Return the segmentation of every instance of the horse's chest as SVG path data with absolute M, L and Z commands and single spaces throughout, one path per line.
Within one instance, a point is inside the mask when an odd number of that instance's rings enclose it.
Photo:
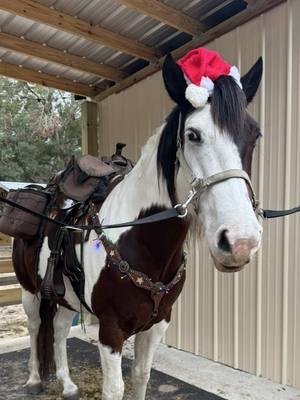
M 93 310 L 100 321 L 110 319 L 118 320 L 120 328 L 129 336 L 137 330 L 148 324 L 150 325 L 164 319 L 169 321 L 172 307 L 179 295 L 183 287 L 185 276 L 167 293 L 162 298 L 158 307 L 158 313 L 156 317 L 153 316 L 155 305 L 150 291 L 135 286 L 128 278 L 124 278 L 118 271 L 106 266 L 93 290 L 92 297 L 92 306 Z

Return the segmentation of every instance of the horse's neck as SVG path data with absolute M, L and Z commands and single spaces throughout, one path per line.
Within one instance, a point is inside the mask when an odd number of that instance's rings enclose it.
M 164 182 L 158 182 L 157 164 L 156 161 L 159 137 L 156 135 L 149 139 L 137 164 L 132 171 L 113 191 L 105 202 L 100 213 L 100 220 L 107 224 L 129 221 L 137 218 L 144 214 L 149 215 L 154 213 L 160 210 L 171 206 L 171 202 Z M 186 235 L 187 229 L 184 223 L 178 219 L 131 228 L 111 229 L 107 231 L 108 237 L 114 242 L 118 241 L 124 247 L 134 247 L 133 258 L 141 259 L 145 260 L 147 257 L 149 264 L 151 259 L 153 267 L 155 265 L 158 270 L 169 264 L 172 257 L 178 258 L 178 254 L 181 253 L 182 245 Z M 173 271 L 168 271 L 167 275 L 172 275 Z M 133 259 L 128 262 L 137 262 Z
M 142 154 L 138 162 L 134 168 L 112 192 L 104 203 L 100 212 L 100 220 L 106 223 L 112 223 L 129 221 L 137 218 L 142 210 L 148 210 L 154 206 L 160 206 L 166 208 L 172 206 L 166 189 L 166 185 L 162 182 L 158 183 L 158 177 L 156 161 L 159 135 L 155 135 L 149 139 L 143 150 Z M 129 228 L 117 229 L 109 232 L 115 238 L 119 236 L 123 232 Z

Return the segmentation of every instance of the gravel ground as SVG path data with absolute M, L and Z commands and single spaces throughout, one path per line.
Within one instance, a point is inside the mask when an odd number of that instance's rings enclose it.
M 28 335 L 27 326 L 27 318 L 24 312 L 22 304 L 18 305 L 15 305 L 3 307 L 0 307 L 0 339 L 7 338 L 13 338 Z

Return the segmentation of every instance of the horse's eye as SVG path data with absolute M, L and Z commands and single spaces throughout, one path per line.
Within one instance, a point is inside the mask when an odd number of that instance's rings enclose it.
M 200 143 L 201 141 L 201 135 L 200 131 L 199 131 L 195 129 L 189 129 L 187 135 L 189 140 L 193 142 L 197 142 Z

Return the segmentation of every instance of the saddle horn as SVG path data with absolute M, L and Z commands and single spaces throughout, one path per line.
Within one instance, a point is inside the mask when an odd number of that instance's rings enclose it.
M 127 144 L 118 142 L 116 145 L 116 150 L 114 155 L 121 156 L 122 156 L 122 149 L 127 146 L 125 145 Z

